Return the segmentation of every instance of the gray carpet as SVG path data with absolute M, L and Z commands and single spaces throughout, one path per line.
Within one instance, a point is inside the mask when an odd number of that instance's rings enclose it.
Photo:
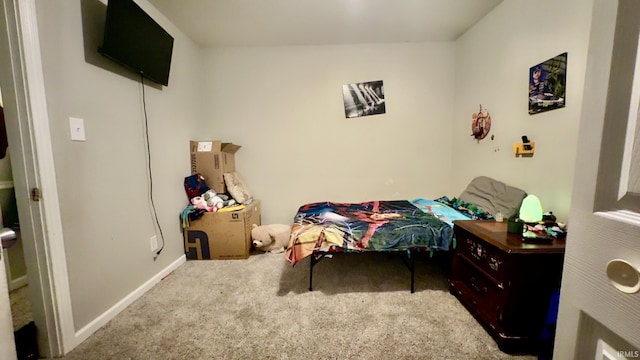
M 13 290 L 9 293 L 13 324 L 14 331 L 16 331 L 28 323 L 33 320 L 29 290 L 28 285 Z
M 292 267 L 284 259 L 283 254 L 255 254 L 246 260 L 206 261 L 188 261 L 72 351 L 64 359 L 360 359 L 536 359 L 532 356 L 511 356 L 501 352 L 488 334 L 448 290 L 445 273 L 434 260 L 420 259 L 416 272 L 416 293 L 409 292 L 409 272 L 400 259 L 382 254 L 342 254 L 331 259 L 324 259 L 314 268 L 314 291 L 308 292 L 309 258 Z

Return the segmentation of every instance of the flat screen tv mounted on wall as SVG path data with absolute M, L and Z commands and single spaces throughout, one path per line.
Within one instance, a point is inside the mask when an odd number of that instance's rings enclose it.
M 168 33 L 132 0 L 108 0 L 104 31 L 103 44 L 98 50 L 104 56 L 159 84 L 167 86 L 169 76 L 174 38 Z

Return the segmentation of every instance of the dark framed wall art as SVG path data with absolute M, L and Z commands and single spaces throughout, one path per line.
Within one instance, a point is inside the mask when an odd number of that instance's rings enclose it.
M 386 111 L 383 80 L 373 81 L 343 85 L 342 89 L 345 114 L 346 118 L 353 118 L 363 116 L 379 114 L 384 114 Z
M 567 52 L 559 55 L 534 66 L 529 69 L 529 114 L 531 115 L 564 107 L 566 106 L 566 83 L 567 61 Z

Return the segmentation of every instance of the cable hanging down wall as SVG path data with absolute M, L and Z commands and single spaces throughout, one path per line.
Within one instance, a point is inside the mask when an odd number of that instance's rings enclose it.
M 146 98 L 145 89 L 144 78 L 141 73 L 142 100 L 144 119 L 145 137 L 145 141 L 147 160 L 149 200 L 150 202 L 153 218 L 160 234 L 161 244 L 154 256 L 154 261 L 160 254 L 164 248 L 165 242 L 162 230 L 158 218 L 153 196 L 153 180 L 151 164 L 151 157 L 149 136 L 148 123 L 148 119 L 146 107 Z

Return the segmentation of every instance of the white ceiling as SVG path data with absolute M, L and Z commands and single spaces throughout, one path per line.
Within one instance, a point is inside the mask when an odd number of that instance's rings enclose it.
M 339 44 L 453 41 L 504 0 L 148 0 L 191 39 L 203 47 L 323 45 Z

